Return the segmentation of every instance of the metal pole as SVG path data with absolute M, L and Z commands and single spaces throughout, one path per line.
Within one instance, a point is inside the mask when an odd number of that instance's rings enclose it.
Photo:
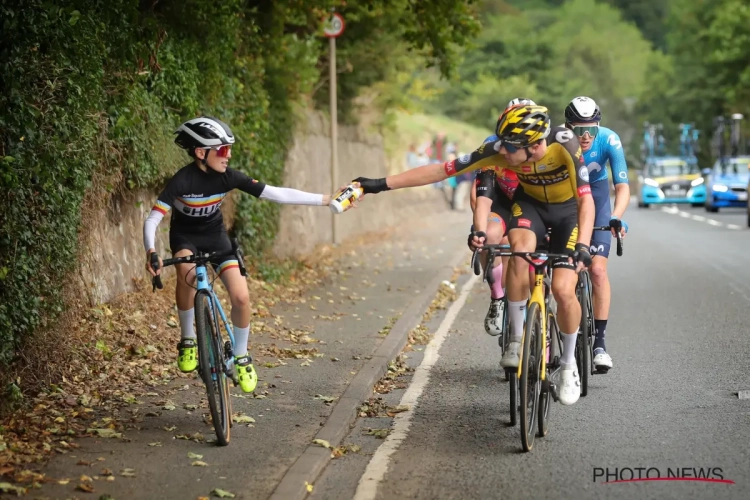
M 331 143 L 331 191 L 333 194 L 338 187 L 337 181 L 338 177 L 337 132 L 337 91 L 336 68 L 336 40 L 334 36 L 329 38 L 330 55 L 329 59 L 330 87 L 330 97 Z M 332 213 L 332 240 L 334 245 L 338 244 L 337 223 L 336 215 Z

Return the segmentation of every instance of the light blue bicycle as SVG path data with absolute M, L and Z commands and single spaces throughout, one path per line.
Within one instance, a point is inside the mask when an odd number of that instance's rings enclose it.
M 186 263 L 195 264 L 196 281 L 195 312 L 199 372 L 206 387 L 211 416 L 219 445 L 226 446 L 230 440 L 231 416 L 231 401 L 229 395 L 228 379 L 232 380 L 236 386 L 238 382 L 234 368 L 233 348 L 235 340 L 226 315 L 212 286 L 216 276 L 210 279 L 207 265 L 213 259 L 230 255 L 236 256 L 242 276 L 247 276 L 242 252 L 235 239 L 231 253 L 213 252 L 163 260 L 163 267 Z M 151 265 L 154 270 L 159 270 L 159 260 L 155 251 L 151 256 Z M 152 282 L 154 289 L 163 287 L 160 277 L 154 276 Z M 228 339 L 224 341 L 221 325 Z

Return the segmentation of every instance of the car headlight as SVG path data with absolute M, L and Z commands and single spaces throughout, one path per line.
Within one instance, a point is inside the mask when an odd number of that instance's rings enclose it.
M 704 178 L 697 178 L 691 182 L 691 186 L 696 187 L 694 186 L 698 186 L 704 183 L 705 182 Z
M 659 183 L 653 179 L 649 178 L 645 178 L 644 183 L 649 186 L 656 187 L 658 188 L 659 187 Z
M 728 191 L 728 187 L 724 185 L 720 184 L 714 184 L 713 186 L 713 190 L 719 192 L 726 192 Z

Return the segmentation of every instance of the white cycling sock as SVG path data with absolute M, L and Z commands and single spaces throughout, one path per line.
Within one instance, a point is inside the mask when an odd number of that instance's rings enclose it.
M 508 301 L 508 311 L 511 329 L 510 334 L 510 341 L 515 342 L 520 342 L 523 336 L 524 316 L 526 305 L 526 300 L 522 301 Z
M 236 326 L 233 326 L 233 332 L 235 341 L 234 346 L 233 353 L 235 357 L 243 356 L 247 354 L 248 350 L 248 346 L 250 326 L 244 328 L 240 328 Z
M 576 366 L 575 353 L 575 347 L 578 333 L 577 329 L 575 333 L 569 334 L 562 333 L 563 341 L 563 351 L 561 359 L 562 368 L 569 369 Z
M 184 311 L 178 309 L 178 315 L 180 324 L 181 332 L 181 339 L 190 339 L 194 340 L 197 338 L 194 327 L 194 308 Z

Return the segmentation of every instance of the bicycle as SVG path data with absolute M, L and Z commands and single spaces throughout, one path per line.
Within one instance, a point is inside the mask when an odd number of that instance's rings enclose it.
M 588 269 L 584 269 L 578 275 L 578 280 L 576 292 L 581 308 L 581 317 L 580 330 L 576 342 L 576 361 L 581 381 L 581 397 L 586 397 L 588 389 L 589 375 L 600 374 L 606 374 L 609 369 L 597 370 L 593 363 L 593 346 L 595 334 L 593 304 L 593 287 Z M 617 245 L 617 255 L 622 257 L 623 247 L 622 239 L 618 231 L 616 235 Z M 611 231 L 610 226 L 594 226 L 593 231 Z
M 535 271 L 535 280 L 526 311 L 526 317 L 521 344 L 522 354 L 515 376 L 511 376 L 511 415 L 515 414 L 516 408 L 513 404 L 513 380 L 517 381 L 519 388 L 522 444 L 524 451 L 529 452 L 533 447 L 536 427 L 541 438 L 548 434 L 548 421 L 550 406 L 550 397 L 558 401 L 556 386 L 552 381 L 561 368 L 559 352 L 562 345 L 561 333 L 556 321 L 556 303 L 551 292 L 551 283 L 547 269 L 550 260 L 559 258 L 568 259 L 570 255 L 541 252 L 513 252 L 501 249 L 501 245 L 487 245 L 473 251 L 472 266 L 476 276 L 480 273 L 477 257 L 479 252 L 486 251 L 488 256 L 484 279 L 491 278 L 491 271 L 496 257 L 520 257 L 531 265 Z
M 233 351 L 235 340 L 226 315 L 212 286 L 217 276 L 210 280 L 207 265 L 213 258 L 234 255 L 237 259 L 242 276 L 247 276 L 243 254 L 235 238 L 231 252 L 219 252 L 203 253 L 164 260 L 161 266 L 166 267 L 177 264 L 188 263 L 195 264 L 196 284 L 196 292 L 194 304 L 199 368 L 199 373 L 206 387 L 212 421 L 217 437 L 217 443 L 221 446 L 227 446 L 230 440 L 231 416 L 232 410 L 227 379 L 231 379 L 236 387 L 239 383 L 235 372 Z M 157 288 L 162 289 L 163 285 L 159 275 L 152 277 L 153 292 Z M 155 271 L 159 269 L 158 255 L 154 251 L 151 255 L 151 266 Z M 219 318 L 229 339 L 223 342 Z

